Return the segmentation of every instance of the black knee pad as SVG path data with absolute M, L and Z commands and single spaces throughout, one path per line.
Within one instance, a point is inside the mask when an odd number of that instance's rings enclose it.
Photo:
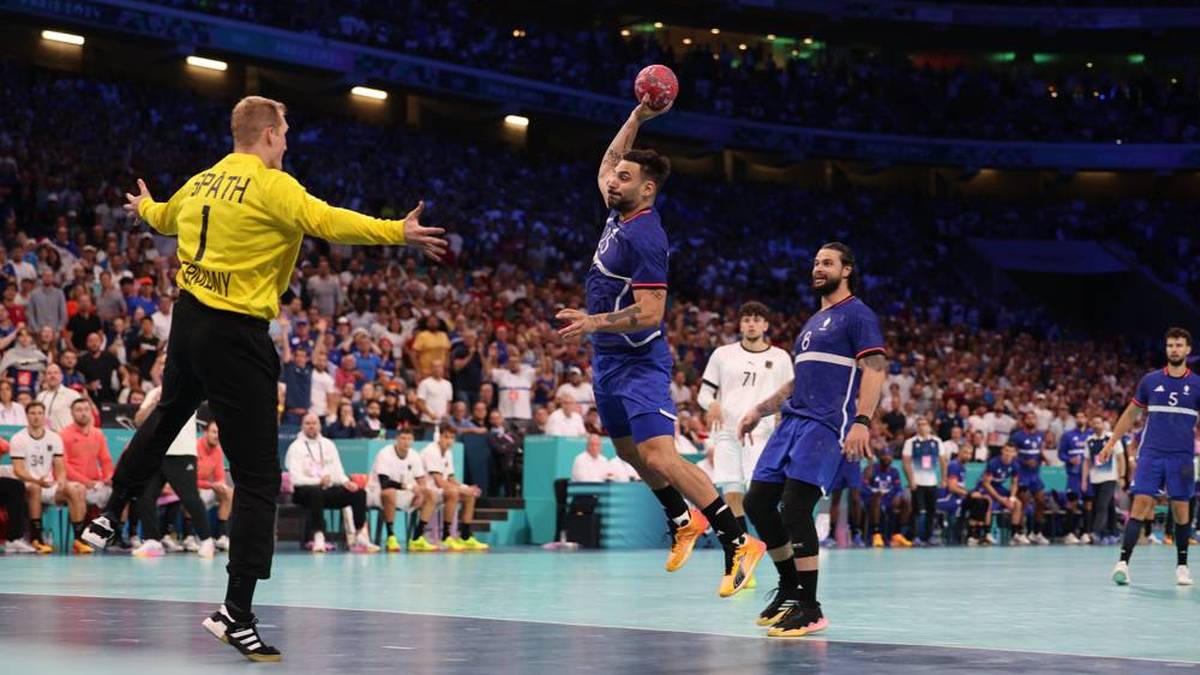
M 819 545 L 813 512 L 822 495 L 821 488 L 808 483 L 788 479 L 784 486 L 782 498 L 782 518 L 792 543 L 796 557 L 808 557 L 818 555 Z
M 780 501 L 784 486 L 782 484 L 757 481 L 752 481 L 744 497 L 743 506 L 746 514 L 769 549 L 777 548 L 787 543 L 788 535 L 779 514 Z

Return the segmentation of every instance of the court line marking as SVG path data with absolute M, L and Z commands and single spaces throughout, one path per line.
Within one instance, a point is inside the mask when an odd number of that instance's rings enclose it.
M 650 632 L 667 632 L 693 636 L 699 635 L 779 642 L 784 640 L 768 638 L 765 634 L 748 636 L 741 634 L 667 628 L 652 628 L 533 619 L 504 618 L 470 615 L 384 609 L 353 609 L 315 605 L 267 603 L 256 603 L 257 606 L 370 613 L 379 613 L 428 617 L 470 619 L 484 621 L 496 621 L 582 628 L 598 628 Z M 934 644 L 908 644 L 893 642 L 860 639 L 816 638 L 817 639 L 794 642 L 832 642 L 844 644 L 864 644 L 910 648 L 921 647 L 989 652 L 1015 653 L 1123 661 L 1141 661 L 1155 663 L 1192 666 L 1200 663 L 1200 658 L 1194 661 L 1151 657 L 1100 655 L 1071 652 L 1058 652 L 1042 650 Z M 122 600 L 140 602 L 165 602 L 195 604 L 206 604 L 202 601 L 171 599 L 135 598 L 76 593 L 71 595 L 42 592 L 12 593 L 0 590 L 0 596 L 11 595 L 29 595 L 64 598 L 80 597 L 103 600 Z

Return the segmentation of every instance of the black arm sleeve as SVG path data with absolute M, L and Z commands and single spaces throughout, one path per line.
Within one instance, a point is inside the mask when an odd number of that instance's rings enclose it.
M 379 482 L 381 489 L 386 489 L 390 488 L 399 489 L 404 489 L 403 485 L 393 480 L 387 474 L 379 474 Z

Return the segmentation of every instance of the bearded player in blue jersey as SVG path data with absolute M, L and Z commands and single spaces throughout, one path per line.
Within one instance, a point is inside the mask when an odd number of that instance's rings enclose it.
M 672 573 L 684 565 L 699 538 L 712 524 L 725 551 L 725 570 L 718 588 L 720 597 L 729 597 L 746 587 L 765 552 L 763 543 L 749 536 L 701 468 L 683 459 L 675 449 L 676 409 L 669 390 L 673 361 L 663 321 L 668 287 L 668 240 L 654 203 L 671 170 L 669 160 L 652 150 L 631 149 L 641 124 L 669 110 L 670 106 L 658 111 L 651 109 L 646 98 L 637 106 L 612 141 L 599 167 L 598 186 L 610 212 L 586 278 L 587 312 L 564 308 L 556 317 L 568 324 L 558 332 L 564 340 L 591 336 L 594 349 L 593 363 L 595 403 L 604 427 L 609 431 L 618 455 L 632 466 L 665 508 L 673 543 L 665 569 Z M 689 509 L 684 498 L 703 508 Z
M 821 307 L 806 323 L 795 341 L 793 353 L 795 379 L 745 414 L 738 426 L 739 437 L 745 437 L 764 416 L 782 412 L 782 420 L 762 452 L 745 499 L 745 510 L 764 542 L 781 578 L 776 597 L 760 615 L 758 625 L 771 626 L 770 637 L 797 637 L 824 630 L 828 624 L 816 599 L 819 546 L 813 512 L 815 505 L 832 487 L 845 457 L 856 463 L 869 448 L 871 419 L 878 405 L 887 368 L 886 350 L 879 321 L 874 312 L 853 294 L 859 273 L 851 249 L 838 241 L 820 247 L 813 262 L 812 288 L 821 298 Z
M 1173 327 L 1165 335 L 1167 366 L 1143 376 L 1131 401 L 1115 425 L 1112 435 L 1097 458 L 1098 463 L 1105 464 L 1111 456 L 1117 440 L 1130 431 L 1143 411 L 1147 413 L 1139 444 L 1139 456 L 1131 489 L 1134 499 L 1122 541 L 1121 556 L 1112 573 L 1112 580 L 1120 586 L 1130 583 L 1129 561 L 1144 522 L 1153 518 L 1157 494 L 1165 488 L 1174 518 L 1174 542 L 1177 548 L 1176 584 L 1187 587 L 1193 584 L 1187 565 L 1187 551 L 1190 537 L 1189 504 L 1195 492 L 1195 472 L 1193 464 L 1195 427 L 1200 416 L 1200 377 L 1187 368 L 1187 358 L 1191 350 L 1191 334 L 1183 328 Z

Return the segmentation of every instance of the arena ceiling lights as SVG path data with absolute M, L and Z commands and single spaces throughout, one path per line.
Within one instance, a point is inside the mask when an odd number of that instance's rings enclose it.
M 505 116 L 504 123 L 508 126 L 524 129 L 528 127 L 530 122 L 529 118 L 521 115 L 510 114 Z
M 387 99 L 388 95 L 386 91 L 363 86 L 354 86 L 351 90 L 351 94 L 355 96 L 382 101 Z
M 49 41 L 81 46 L 86 42 L 84 36 L 80 35 L 50 30 L 42 30 L 41 35 L 42 39 Z
M 219 60 L 196 56 L 187 56 L 186 61 L 188 65 L 201 68 L 217 71 L 226 71 L 228 67 L 227 63 Z

